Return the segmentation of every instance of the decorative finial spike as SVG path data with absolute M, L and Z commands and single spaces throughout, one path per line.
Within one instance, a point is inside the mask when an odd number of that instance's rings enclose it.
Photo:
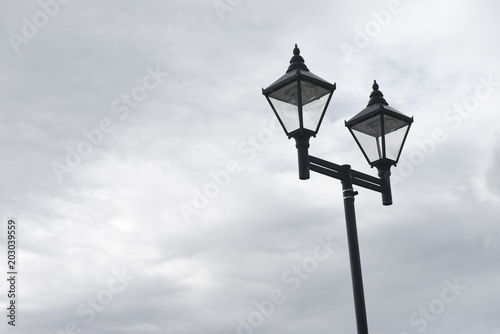
M 368 103 L 368 106 L 379 103 L 379 104 L 388 105 L 388 104 L 384 98 L 382 93 L 383 92 L 379 91 L 379 86 L 376 81 L 375 79 L 372 88 L 373 90 L 371 94 L 370 95 L 370 99 Z
M 295 46 L 295 47 L 293 51 L 293 54 L 297 56 L 298 55 L 300 55 L 300 50 L 297 45 L 296 43 Z
M 302 56 L 300 56 L 300 50 L 297 45 L 296 43 L 293 52 L 294 56 L 291 58 L 290 62 L 290 66 L 288 67 L 287 72 L 289 72 L 293 70 L 300 70 L 309 71 L 306 65 Z

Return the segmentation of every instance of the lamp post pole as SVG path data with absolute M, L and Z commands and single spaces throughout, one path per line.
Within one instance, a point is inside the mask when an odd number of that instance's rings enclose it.
M 350 165 L 340 165 L 317 158 L 313 156 L 309 156 L 309 169 L 324 175 L 340 180 L 342 185 L 343 199 L 349 254 L 354 303 L 357 328 L 358 334 L 368 334 L 368 328 L 362 275 L 360 255 L 357 231 L 354 200 L 358 192 L 353 189 L 353 184 L 372 190 L 380 192 L 384 198 L 391 194 L 384 194 L 387 190 L 380 179 L 352 169 Z
M 368 334 L 367 320 L 363 286 L 360 256 L 357 232 L 354 201 L 357 194 L 353 189 L 351 170 L 350 165 L 341 165 L 341 178 L 346 225 L 352 281 L 354 300 L 357 328 L 359 334 Z

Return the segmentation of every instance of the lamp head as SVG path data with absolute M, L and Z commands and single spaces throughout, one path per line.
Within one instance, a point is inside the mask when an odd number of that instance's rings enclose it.
M 336 84 L 332 84 L 310 72 L 306 65 L 298 47 L 295 45 L 289 67 L 284 75 L 277 80 L 268 87 L 262 90 L 263 95 L 265 96 L 284 130 L 286 134 L 289 138 L 299 135 L 315 136 L 318 131 L 332 95 L 336 88 Z
M 380 170 L 389 170 L 391 166 L 395 166 L 398 161 L 411 124 L 413 121 L 413 117 L 409 117 L 389 106 L 382 93 L 379 89 L 379 86 L 375 80 L 372 87 L 373 91 L 370 95 L 370 99 L 366 108 L 345 123 L 368 162 L 372 167 L 376 167 Z

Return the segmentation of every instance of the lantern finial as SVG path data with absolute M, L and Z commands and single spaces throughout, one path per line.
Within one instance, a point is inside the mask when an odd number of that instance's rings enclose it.
M 373 90 L 371 94 L 370 95 L 370 99 L 367 106 L 369 106 L 377 103 L 385 105 L 389 105 L 388 104 L 384 98 L 382 93 L 383 92 L 379 91 L 379 86 L 376 81 L 375 79 L 372 88 Z
M 294 70 L 300 70 L 309 71 L 302 56 L 300 56 L 300 50 L 297 45 L 296 43 L 293 52 L 294 56 L 290 59 L 290 64 L 287 70 L 287 73 Z

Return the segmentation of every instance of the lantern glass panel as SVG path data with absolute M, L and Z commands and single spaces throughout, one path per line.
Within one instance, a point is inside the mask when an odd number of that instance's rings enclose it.
M 287 85 L 269 94 L 269 97 L 283 102 L 289 104 L 296 106 L 298 106 L 299 100 L 298 101 L 297 86 L 298 85 L 297 81 L 293 81 Z
M 278 116 L 286 130 L 287 134 L 292 132 L 300 128 L 298 104 L 297 87 L 297 82 L 293 82 L 270 94 L 269 98 Z
M 279 118 L 283 124 L 287 133 L 288 134 L 300 128 L 299 120 L 298 107 L 284 102 L 276 99 L 270 98 L 270 100 L 274 107 Z
M 409 124 L 406 125 L 386 134 L 385 138 L 386 152 L 386 157 L 394 161 L 398 160 L 406 135 L 409 129 Z
M 371 163 L 380 159 L 383 157 L 381 136 L 375 136 L 371 135 L 358 131 L 353 128 L 352 132 L 358 142 L 360 147 L 370 163 Z
M 303 103 L 303 127 L 316 133 L 318 130 L 318 128 L 325 110 L 325 107 L 329 99 L 331 92 L 323 88 L 315 86 L 317 92 L 313 99 L 312 96 L 308 96 L 307 103 Z M 309 85 L 308 83 L 302 83 L 302 86 Z M 301 90 L 304 92 L 304 89 Z

